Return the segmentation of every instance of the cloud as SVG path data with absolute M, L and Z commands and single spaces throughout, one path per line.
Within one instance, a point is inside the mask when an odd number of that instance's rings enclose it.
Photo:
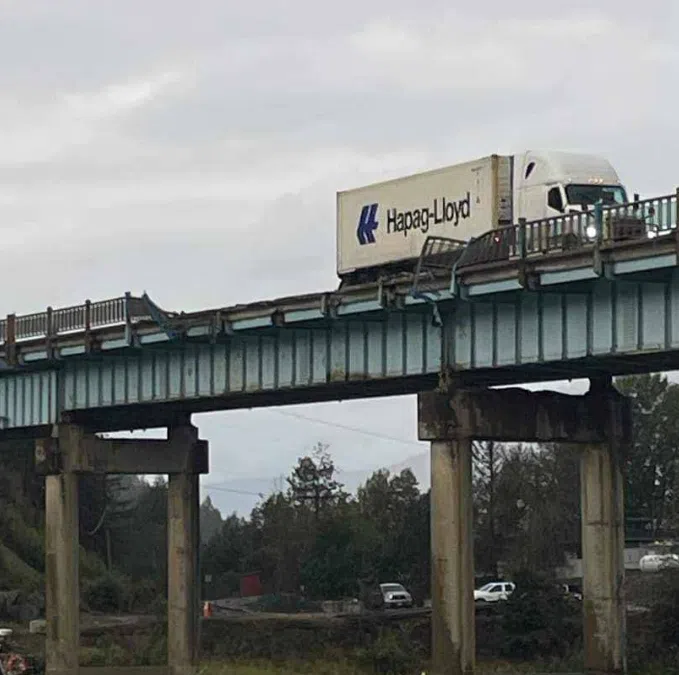
M 54 162 L 63 154 L 87 147 L 92 151 L 91 145 L 109 145 L 115 147 L 117 136 L 122 133 L 118 126 L 125 117 L 136 112 L 155 101 L 163 95 L 167 96 L 184 79 L 180 73 L 166 71 L 106 85 L 97 90 L 84 92 L 64 92 L 52 100 L 31 105 L 22 105 L 8 96 L 0 102 L 0 146 L 4 149 L 0 158 L 0 168 L 20 166 L 30 163 Z
M 162 72 L 158 74 L 120 83 L 115 83 L 95 92 L 87 93 L 66 94 L 62 97 L 65 104 L 65 112 L 67 116 L 84 122 L 110 119 L 137 109 L 149 103 L 167 91 L 169 87 L 175 85 L 183 79 L 179 72 Z
M 587 150 L 609 156 L 633 193 L 672 192 L 679 139 L 674 79 L 679 55 L 674 34 L 676 3 L 649 0 L 640 14 L 630 1 L 587 3 L 575 0 L 566 7 L 530 0 L 509 4 L 483 0 L 454 10 L 446 0 L 349 0 L 340 4 L 271 0 L 263 14 L 261 4 L 203 0 L 200 13 L 186 3 L 67 0 L 58 3 L 38 0 L 0 4 L 0 188 L 4 278 L 22 280 L 0 299 L 0 313 L 29 311 L 144 290 L 169 310 L 196 309 L 335 287 L 335 191 L 496 152 L 507 153 L 534 147 Z M 250 444 L 250 430 L 229 429 L 227 415 L 205 423 L 214 442 L 224 447 L 217 469 L 237 465 L 244 475 L 288 472 L 289 456 L 310 441 L 298 425 L 284 436 L 288 455 L 270 440 L 280 426 L 258 419 L 263 432 Z M 414 436 L 412 398 L 343 409 L 356 426 L 389 428 L 402 419 Z M 354 440 L 338 432 L 332 442 L 345 470 L 352 470 Z M 396 451 L 383 446 L 378 465 Z
M 383 86 L 392 86 L 415 92 L 465 92 L 469 95 L 492 93 L 495 97 L 510 92 L 514 97 L 539 92 L 561 100 L 567 97 L 578 99 L 576 88 L 591 87 L 609 91 L 613 82 L 622 85 L 628 81 L 631 69 L 653 78 L 653 67 L 670 64 L 676 56 L 675 47 L 644 31 L 637 23 L 609 13 L 576 10 L 567 17 L 507 18 L 500 19 L 471 17 L 460 12 L 448 11 L 437 17 L 423 13 L 419 19 L 379 19 L 367 24 L 349 37 L 349 43 L 357 56 L 363 77 Z

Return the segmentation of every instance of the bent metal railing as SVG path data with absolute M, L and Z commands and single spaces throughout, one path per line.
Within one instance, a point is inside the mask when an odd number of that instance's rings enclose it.
M 36 338 L 47 338 L 66 335 L 70 333 L 87 332 L 91 330 L 124 325 L 152 319 L 152 311 L 149 306 L 150 299 L 143 297 L 136 297 L 128 293 L 121 297 L 95 302 L 87 301 L 82 305 L 67 307 L 54 310 L 48 307 L 47 311 L 20 316 L 10 315 L 5 319 L 0 321 L 0 343 L 11 342 L 19 342 Z
M 675 194 L 607 207 L 598 206 L 590 211 L 530 222 L 523 222 L 489 231 L 467 243 L 441 237 L 429 237 L 425 243 L 417 267 L 413 291 L 417 289 L 417 277 L 432 277 L 443 268 L 459 269 L 473 265 L 574 249 L 585 245 L 663 236 L 678 229 L 677 190 Z M 74 306 L 19 316 L 12 314 L 0 322 L 0 344 L 11 345 L 28 340 L 44 338 L 49 342 L 49 338 L 110 327 L 131 325 L 140 321 L 155 321 L 171 332 L 171 321 L 177 314 L 160 310 L 145 293 L 141 298 L 127 293 L 121 297 Z
M 529 222 L 521 221 L 517 224 L 490 230 L 467 244 L 465 252 L 457 264 L 457 269 L 465 267 L 497 261 L 573 250 L 588 245 L 653 238 L 665 235 L 677 229 L 677 193 L 670 195 L 632 202 L 627 204 L 608 206 L 597 205 L 589 211 Z

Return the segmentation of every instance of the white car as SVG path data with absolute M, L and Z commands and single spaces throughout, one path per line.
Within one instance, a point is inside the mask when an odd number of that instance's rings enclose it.
M 380 586 L 380 590 L 382 594 L 385 608 L 393 608 L 406 607 L 408 608 L 413 606 L 413 600 L 411 595 L 400 583 L 382 583 Z
M 515 589 L 515 584 L 511 582 L 491 582 L 474 591 L 474 600 L 477 602 L 496 602 L 508 599 Z
M 662 554 L 652 553 L 641 557 L 639 563 L 639 567 L 642 572 L 658 572 L 671 569 L 679 569 L 679 555 L 671 553 Z

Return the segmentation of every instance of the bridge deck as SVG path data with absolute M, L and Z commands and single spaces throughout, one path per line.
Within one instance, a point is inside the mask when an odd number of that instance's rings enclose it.
M 6 435 L 11 429 L 41 429 L 66 415 L 101 430 L 161 426 L 179 411 L 200 411 L 416 392 L 436 385 L 441 377 L 488 385 L 580 377 L 606 372 L 618 374 L 679 367 L 679 284 L 675 230 L 653 239 L 585 244 L 572 249 L 491 261 L 475 260 L 429 277 L 412 293 L 417 281 L 412 275 L 390 282 L 189 313 L 164 312 L 146 296 L 121 298 L 22 317 L 10 317 L 1 324 L 0 412 Z

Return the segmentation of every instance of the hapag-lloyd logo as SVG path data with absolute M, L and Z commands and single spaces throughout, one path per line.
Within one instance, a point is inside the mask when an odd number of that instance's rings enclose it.
M 395 208 L 389 208 L 386 212 L 386 234 L 402 233 L 405 238 L 411 230 L 419 230 L 424 234 L 428 233 L 431 226 L 449 223 L 454 227 L 458 226 L 461 220 L 469 218 L 471 214 L 471 196 L 469 190 L 464 198 L 457 200 L 450 200 L 445 197 L 435 198 L 430 205 L 410 210 L 400 211 Z M 379 229 L 378 209 L 379 203 L 371 203 L 363 206 L 358 220 L 356 233 L 359 245 L 376 244 L 375 232 Z
M 471 214 L 471 203 L 470 192 L 462 199 L 449 201 L 446 197 L 436 198 L 430 206 L 406 211 L 399 211 L 394 208 L 387 210 L 387 234 L 401 232 L 406 238 L 409 231 L 419 229 L 424 235 L 428 232 L 431 226 L 446 223 L 452 223 L 453 227 L 458 227 L 460 220 L 469 218 Z

